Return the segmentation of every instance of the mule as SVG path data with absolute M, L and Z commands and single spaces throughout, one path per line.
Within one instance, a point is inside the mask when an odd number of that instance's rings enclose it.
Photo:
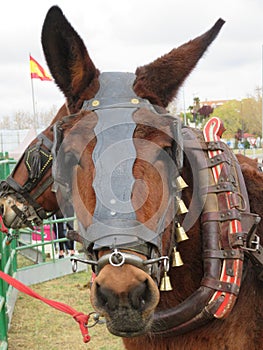
M 53 127 L 54 123 L 67 113 L 67 109 L 64 104 L 53 119 L 50 125 L 31 142 L 17 163 L 11 175 L 6 180 L 1 183 L 1 197 L 0 201 L 1 207 L 1 212 L 4 222 L 7 227 L 16 229 L 29 226 L 32 226 L 32 222 L 38 225 L 45 219 L 49 217 L 59 209 L 56 196 L 52 191 L 53 179 L 51 175 L 52 157 L 51 150 L 53 146 Z
M 42 45 L 48 65 L 55 81 L 66 97 L 66 104 L 45 133 L 52 142 L 52 178 L 56 186 L 49 184 L 34 200 L 50 213 L 69 200 L 73 203 L 79 225 L 81 239 L 97 276 L 92 286 L 91 297 L 94 308 L 105 316 L 109 331 L 122 338 L 127 349 L 230 349 L 262 349 L 262 248 L 259 243 L 262 225 L 254 213 L 262 214 L 262 174 L 254 167 L 243 162 L 242 170 L 245 175 L 246 187 L 236 158 L 218 138 L 211 140 L 198 131 L 181 127 L 179 120 L 167 114 L 166 109 L 182 84 L 219 32 L 224 22 L 221 18 L 209 31 L 151 63 L 137 69 L 134 75 L 126 73 L 100 73 L 92 61 L 81 39 L 58 7 L 52 7 L 47 14 L 42 31 Z M 50 174 L 50 167 L 35 186 L 24 188 L 23 199 L 16 197 L 17 187 L 10 194 L 11 183 L 2 187 L 3 220 L 11 226 L 20 210 L 26 212 L 28 191 L 34 194 Z M 28 180 L 28 171 L 21 160 L 14 175 L 21 185 Z M 179 251 L 184 264 L 178 261 Z M 25 225 L 35 216 L 29 216 Z M 15 201 L 10 207 L 9 198 Z M 20 179 L 20 169 L 25 173 Z M 53 200 L 47 203 L 49 195 Z

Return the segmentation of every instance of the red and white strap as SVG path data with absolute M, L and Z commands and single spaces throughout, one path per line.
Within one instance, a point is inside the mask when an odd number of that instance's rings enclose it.
M 213 142 L 220 141 L 222 134 L 225 130 L 222 122 L 218 117 L 212 117 L 205 125 L 203 131 L 204 137 L 206 142 Z M 216 300 L 220 297 L 224 296 L 224 300 L 221 304 L 217 311 L 215 312 L 214 317 L 219 318 L 223 318 L 227 316 L 231 310 L 234 305 L 236 298 L 235 294 L 220 291 L 216 291 L 212 297 L 210 301 Z M 240 271 L 242 271 L 243 261 L 239 259 L 233 259 L 233 276 L 228 276 L 226 269 L 226 260 L 223 260 L 222 268 L 221 270 L 220 281 L 238 285 L 240 288 L 241 280 L 241 275 Z M 234 234 L 238 232 L 242 232 L 241 221 L 234 219 L 229 221 L 229 235 Z M 216 165 L 212 167 L 212 171 L 215 183 L 217 184 L 222 170 L 223 165 L 222 163 Z M 212 158 L 222 153 L 222 150 L 212 150 L 208 152 L 208 157 Z M 227 192 L 226 201 L 227 209 L 231 209 L 229 200 L 232 192 Z

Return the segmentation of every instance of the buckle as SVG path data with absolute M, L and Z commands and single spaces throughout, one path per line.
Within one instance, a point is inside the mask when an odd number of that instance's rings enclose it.
M 258 235 L 254 234 L 253 237 L 253 239 L 248 242 L 247 241 L 247 246 L 239 247 L 243 250 L 248 251 L 255 252 L 259 251 L 260 245 L 260 237 Z

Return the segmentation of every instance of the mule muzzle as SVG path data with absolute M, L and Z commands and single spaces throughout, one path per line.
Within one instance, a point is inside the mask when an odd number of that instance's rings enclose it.
M 23 227 L 29 226 L 30 222 L 28 220 L 28 207 L 22 203 L 19 202 L 11 196 L 5 196 L 1 198 L 0 197 L 1 214 L 4 223 L 6 227 L 15 229 Z
M 110 254 L 106 254 L 99 259 L 100 272 L 94 281 L 91 290 L 91 301 L 93 306 L 97 312 L 104 315 L 108 329 L 112 334 L 123 337 L 132 337 L 142 335 L 149 331 L 152 323 L 153 313 L 159 301 L 159 290 L 154 281 L 149 274 L 151 263 L 143 264 L 144 260 L 137 256 L 115 250 Z
M 33 229 L 33 225 L 41 226 L 43 220 L 47 218 L 53 214 L 46 212 L 44 208 L 41 207 L 29 193 L 27 193 L 26 188 L 22 188 L 10 175 L 6 180 L 0 182 L 0 208 L 1 210 L 0 215 L 2 215 L 3 221 L 5 225 L 9 228 L 18 229 L 26 227 Z M 49 182 L 46 184 L 50 184 L 50 180 Z

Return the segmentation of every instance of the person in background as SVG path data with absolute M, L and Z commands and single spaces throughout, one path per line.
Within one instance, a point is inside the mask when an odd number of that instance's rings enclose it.
M 70 256 L 73 256 L 75 253 L 75 244 L 74 240 L 70 240 L 66 242 L 66 244 L 67 248 L 70 254 Z M 68 218 L 73 217 L 74 217 L 74 211 L 73 206 L 68 204 L 66 207 L 66 214 Z M 72 221 L 68 221 L 66 224 L 66 230 L 73 230 L 74 226 L 74 224 L 73 219 Z
M 66 238 L 65 237 L 65 226 L 64 222 L 55 222 L 53 225 L 53 229 L 55 233 L 56 239 Z M 65 242 L 59 242 L 59 259 L 64 258 L 65 250 Z M 60 210 L 55 214 L 54 214 L 52 218 L 53 220 L 62 219 L 63 217 L 63 216 Z
M 71 222 L 58 222 L 53 224 L 53 229 L 55 233 L 56 237 L 58 239 L 66 237 L 66 233 L 68 229 L 73 229 L 73 221 L 69 221 Z M 59 242 L 59 254 L 58 258 L 60 259 L 65 257 L 65 252 L 69 252 L 70 256 L 72 256 L 76 253 L 74 248 L 75 242 L 73 241 L 67 241 L 65 242 Z M 55 220 L 59 219 L 63 219 L 64 217 L 60 209 L 56 214 L 53 215 L 53 219 Z M 75 215 L 74 214 L 73 207 L 71 211 L 68 208 L 67 215 L 68 217 L 72 217 Z

